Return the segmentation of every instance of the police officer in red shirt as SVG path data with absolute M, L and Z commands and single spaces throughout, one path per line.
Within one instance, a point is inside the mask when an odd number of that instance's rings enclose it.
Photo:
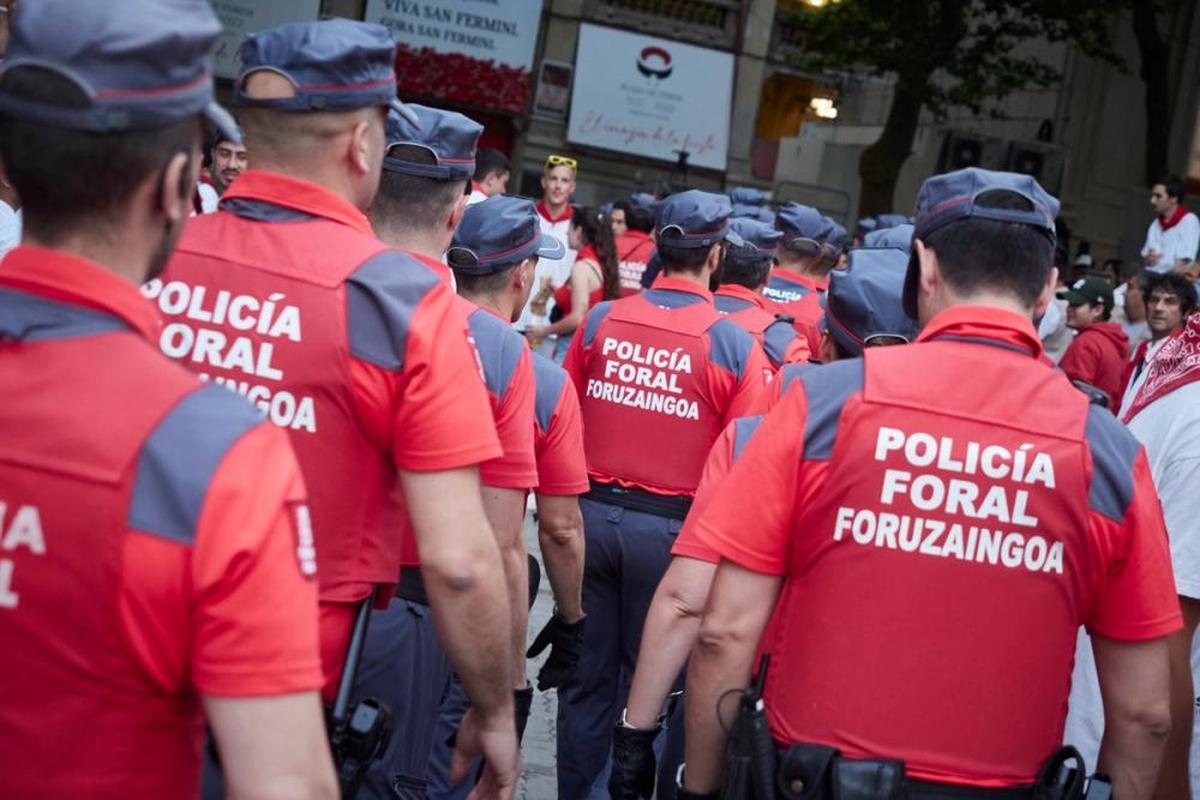
M 591 491 L 581 500 L 587 544 L 582 604 L 588 615 L 580 664 L 573 677 L 560 688 L 558 727 L 559 797 L 583 798 L 602 771 L 608 754 L 610 733 L 619 716 L 634 663 L 646 608 L 668 561 L 670 545 L 690 505 L 707 452 L 723 427 L 758 402 L 769 366 L 753 337 L 718 312 L 706 287 L 720 264 L 725 239 L 740 241 L 729 229 L 730 204 L 726 197 L 692 189 L 667 199 L 660 209 L 657 240 L 665 271 L 644 294 L 596 305 L 576 333 L 565 364 L 580 394 Z
M 286 437 L 235 394 L 202 383 L 156 351 L 161 320 L 136 287 L 162 268 L 189 211 L 199 165 L 203 115 L 229 135 L 237 135 L 231 118 L 214 104 L 209 53 L 222 29 L 208 3 L 197 0 L 132 0 L 111 4 L 43 0 L 23 5 L 12 21 L 10 48 L 0 73 L 0 152 L 25 208 L 24 242 L 0 264 L 0 451 L 0 796 L 14 800 L 49 797 L 186 798 L 198 795 L 205 718 L 213 732 L 234 794 L 333 799 L 336 788 L 319 702 L 316 571 L 304 485 Z
M 621 287 L 626 293 L 642 290 L 645 273 L 655 251 L 655 244 L 652 234 L 654 227 L 654 215 L 653 206 L 657 201 L 650 195 L 642 193 L 634 195 L 629 201 L 620 201 L 614 207 L 623 211 L 627 230 L 616 238 L 615 243 L 619 269 Z
M 717 718 L 720 695 L 748 683 L 761 633 L 775 614 L 764 697 L 771 734 L 784 751 L 778 767 L 780 785 L 809 787 L 813 797 L 841 797 L 856 776 L 872 775 L 868 797 L 1035 797 L 1033 784 L 1061 740 L 1076 630 L 1085 624 L 1093 634 L 1108 726 L 1099 770 L 1111 776 L 1116 797 L 1148 796 L 1169 726 L 1167 636 L 1181 624 L 1161 516 L 1144 452 L 1110 414 L 1093 406 L 1040 357 L 1040 343 L 1030 320 L 1052 299 L 1056 203 L 1030 176 L 971 169 L 928 179 L 918 197 L 916 231 L 905 287 L 905 308 L 925 326 L 912 346 L 880 348 L 806 373 L 765 421 L 697 522 L 699 537 L 721 556 L 688 674 L 687 764 L 681 775 L 686 797 L 704 796 L 718 787 L 724 734 Z
M 818 346 L 819 338 L 816 327 L 822 312 L 821 302 L 828 284 L 828 273 L 835 263 L 827 258 L 826 238 L 834 231 L 832 222 L 810 207 L 791 201 L 778 209 L 774 227 L 783 234 L 779 244 L 776 266 L 772 270 L 762 294 L 775 304 L 778 312 L 791 318 L 798 332 L 807 337 L 811 350 L 815 352 Z
M 383 698 L 405 724 L 394 733 L 382 758 L 370 768 L 360 797 L 393 797 L 399 785 L 406 791 L 429 793 L 431 747 L 440 746 L 456 730 L 463 711 L 458 712 L 449 731 L 439 735 L 440 712 L 450 690 L 451 668 L 445 651 L 437 639 L 416 542 L 409 531 L 405 537 L 399 581 L 388 609 L 374 612 L 355 692 L 360 696 Z M 459 114 L 408 103 L 413 122 L 393 109 L 389 112 L 385 128 L 387 149 L 379 189 L 369 210 L 373 227 L 383 242 L 403 250 L 448 287 L 451 273 L 441 259 L 465 211 L 481 125 Z M 525 491 L 536 482 L 533 454 L 533 379 L 522 338 L 505 325 L 499 326 L 506 335 L 499 347 L 481 310 L 460 296 L 455 298 L 456 312 L 472 332 L 484 370 L 494 424 L 502 444 L 503 455 L 480 464 L 484 507 L 504 557 L 512 625 L 509 660 L 518 659 L 515 676 L 524 683 L 523 657 L 528 596 L 522 530 Z M 445 748 L 443 773 L 449 770 L 450 752 Z M 463 694 L 456 680 L 454 693 Z
M 512 713 L 511 624 L 500 554 L 483 510 L 477 466 L 502 454 L 459 302 L 437 270 L 415 256 L 391 249 L 374 237 L 366 214 L 376 193 L 385 150 L 387 109 L 413 116 L 395 100 L 394 44 L 383 26 L 337 19 L 285 25 L 251 35 L 243 44 L 235 92 L 254 165 L 223 196 L 220 210 L 190 224 L 162 280 L 146 288 L 170 320 L 161 337 L 163 351 L 255 401 L 273 423 L 288 430 L 311 490 L 321 581 L 322 650 L 327 696 L 342 671 L 354 609 L 373 596 L 382 607 L 390 599 L 401 567 L 405 537 L 410 534 L 420 552 L 423 584 L 436 615 L 438 635 L 476 709 L 457 743 L 468 753 L 487 751 L 486 787 L 504 796 L 512 791 L 518 765 Z
M 742 240 L 741 244 L 727 246 L 720 276 L 721 284 L 714 293 L 715 307 L 753 336 L 762 347 L 773 368 L 777 369 L 785 364 L 808 361 L 811 355 L 807 339 L 798 335 L 792 324 L 786 319 L 781 319 L 770 309 L 762 292 L 775 259 L 782 234 L 763 222 L 746 218 L 731 219 L 731 228 Z
M 609 786 L 613 797 L 630 800 L 653 797 L 657 761 L 652 746 L 660 728 L 659 714 L 694 644 L 712 580 L 720 555 L 697 536 L 696 524 L 708 502 L 761 425 L 763 415 L 738 418 L 728 425 L 708 455 L 691 510 L 672 547 L 672 560 L 657 589 L 646 619 L 643 640 L 624 715 L 614 732 L 613 765 Z M 831 273 L 822 343 L 823 361 L 861 357 L 864 348 L 905 343 L 915 336 L 915 322 L 903 312 L 901 298 L 909 252 L 895 248 L 862 248 L 850 251 L 850 268 Z M 785 364 L 770 385 L 764 410 L 768 410 L 807 372 L 820 364 Z M 659 785 L 659 796 L 671 796 L 674 786 Z M 675 774 L 667 768 L 663 777 L 673 782 Z M 677 707 L 670 723 L 683 719 Z

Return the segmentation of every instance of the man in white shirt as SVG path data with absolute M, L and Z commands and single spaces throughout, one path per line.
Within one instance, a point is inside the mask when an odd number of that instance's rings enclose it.
M 511 176 L 511 164 L 504 154 L 494 148 L 482 148 L 477 151 L 475 172 L 470 184 L 471 190 L 467 204 L 472 205 L 495 195 L 506 193 L 509 180 Z
M 544 197 L 536 204 L 542 232 L 560 239 L 568 249 L 561 259 L 540 258 L 536 268 L 533 291 L 515 326 L 522 332 L 529 327 L 548 325 L 554 306 L 553 293 L 569 279 L 577 252 L 569 246 L 568 236 L 573 210 L 570 200 L 576 186 L 577 161 L 573 158 L 551 154 L 545 162 L 541 182 Z M 540 341 L 530 340 L 530 347 L 561 364 L 568 342 L 565 338 L 561 343 L 555 335 Z
M 1146 277 L 1144 291 L 1146 318 L 1151 338 L 1137 346 L 1130 361 L 1127 378 L 1118 417 L 1124 416 L 1130 409 L 1137 392 L 1145 382 L 1150 362 L 1163 343 L 1172 335 L 1183 328 L 1186 321 L 1197 308 L 1196 296 L 1193 285 L 1177 273 L 1149 273 Z
M 1168 638 L 1171 663 L 1171 704 L 1172 726 L 1153 796 L 1166 798 L 1189 797 L 1189 782 L 1193 796 L 1200 796 L 1200 758 L 1190 752 L 1195 739 L 1196 701 L 1193 677 L 1200 668 L 1200 654 L 1194 650 L 1194 635 L 1200 619 L 1200 315 L 1184 319 L 1183 328 L 1164 338 L 1145 368 L 1145 376 L 1121 418 L 1145 448 L 1150 469 L 1161 503 L 1185 628 Z M 1081 632 L 1070 696 L 1064 741 L 1079 748 L 1093 766 L 1105 720 L 1094 666 L 1085 636 Z M 1161 286 L 1156 281 L 1147 287 Z
M 1146 267 L 1154 272 L 1185 271 L 1192 268 L 1200 243 L 1200 219 L 1181 204 L 1184 198 L 1184 185 L 1181 179 L 1175 176 L 1168 176 L 1155 183 L 1152 189 L 1150 202 L 1156 216 L 1149 226 L 1141 254 Z

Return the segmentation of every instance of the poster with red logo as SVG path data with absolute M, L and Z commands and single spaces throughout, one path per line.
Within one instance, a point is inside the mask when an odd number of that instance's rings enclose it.
M 726 167 L 732 97 L 734 61 L 731 53 L 585 23 L 580 27 L 567 140 L 580 144 L 676 163 L 679 150 L 688 151 L 690 165 L 723 171 Z
M 521 114 L 527 107 L 533 83 L 532 62 L 541 22 L 542 0 L 368 0 L 364 20 L 387 26 L 398 44 L 396 66 L 398 85 L 402 95 L 448 100 L 481 108 Z

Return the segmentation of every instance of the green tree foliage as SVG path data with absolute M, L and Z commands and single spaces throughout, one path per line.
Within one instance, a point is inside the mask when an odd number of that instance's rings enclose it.
M 793 3 L 787 13 L 789 23 L 799 30 L 804 52 L 799 65 L 808 70 L 828 72 L 852 71 L 866 75 L 895 77 L 894 99 L 879 140 L 864 151 L 860 160 L 860 215 L 892 211 L 895 184 L 901 167 L 910 154 L 922 110 L 927 109 L 940 119 L 953 107 L 964 107 L 980 115 L 1012 92 L 1050 85 L 1062 78 L 1054 67 L 1031 57 L 1023 44 L 1031 41 L 1070 42 L 1087 55 L 1124 68 L 1123 62 L 1113 51 L 1109 28 L 1113 12 L 1127 7 L 1127 0 L 836 0 L 833 4 L 818 8 Z

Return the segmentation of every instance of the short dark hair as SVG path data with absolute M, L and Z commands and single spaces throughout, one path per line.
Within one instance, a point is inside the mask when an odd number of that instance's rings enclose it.
M 972 217 L 967 217 L 944 226 L 923 237 L 923 243 L 936 254 L 942 275 L 950 287 L 958 293 L 969 295 L 985 289 L 996 290 L 1016 296 L 1025 306 L 1033 306 L 1044 287 L 1054 262 L 1055 241 L 1047 233 L 1027 224 Z M 997 209 L 1030 210 L 1033 206 L 1028 199 L 1014 192 L 999 189 L 983 192 L 974 200 L 977 206 Z
M 691 248 L 674 246 L 666 243 L 660 238 L 657 247 L 658 253 L 661 260 L 664 274 L 675 272 L 699 273 L 707 259 L 710 248 L 706 247 Z
M 1149 272 L 1144 279 L 1143 295 L 1147 300 L 1155 290 L 1169 293 L 1178 297 L 1184 321 L 1197 310 L 1197 298 L 1194 285 L 1188 281 L 1181 274 L 1172 272 L 1162 273 Z
M 614 203 L 614 209 L 619 208 L 625 212 L 625 221 L 628 229 L 649 233 L 653 231 L 654 225 L 654 213 L 649 209 L 640 205 L 635 205 L 628 201 L 624 200 Z
M 126 213 L 134 193 L 150 176 L 162 170 L 174 155 L 183 152 L 190 156 L 202 133 L 199 114 L 156 129 L 115 132 L 93 132 L 56 127 L 7 115 L 0 115 L 0 158 L 22 204 L 23 226 L 39 240 L 51 247 L 60 244 L 81 228 L 92 229 L 116 222 Z M 91 103 L 75 83 L 49 70 L 33 66 L 18 66 L 5 71 L 0 90 L 14 97 L 67 108 L 86 108 Z
M 470 274 L 459 272 L 454 273 L 459 293 L 465 295 L 488 295 L 496 293 L 504 289 L 511 280 L 512 271 L 523 262 L 518 262 L 499 271 L 485 275 Z
M 493 148 L 483 148 L 476 151 L 476 167 L 474 175 L 474 180 L 481 182 L 491 174 L 511 172 L 511 165 L 509 160 L 504 154 Z
M 1184 200 L 1186 193 L 1186 186 L 1183 180 L 1179 176 L 1173 175 L 1167 175 L 1161 177 L 1155 181 L 1155 185 L 1162 185 L 1168 196 L 1175 197 L 1180 203 Z
M 371 219 L 386 221 L 399 217 L 403 219 L 406 227 L 428 229 L 441 225 L 455 202 L 464 195 L 467 184 L 466 180 L 445 181 L 391 171 L 385 168 L 382 172 L 379 187 L 371 208 Z M 428 149 L 414 145 L 396 145 L 388 150 L 388 155 L 414 164 L 431 165 L 436 164 L 436 157 Z
M 751 289 L 757 289 L 766 282 L 773 262 L 770 258 L 755 257 L 745 258 L 734 255 L 731 251 L 727 251 L 724 260 L 720 278 L 721 284 L 735 284 Z

